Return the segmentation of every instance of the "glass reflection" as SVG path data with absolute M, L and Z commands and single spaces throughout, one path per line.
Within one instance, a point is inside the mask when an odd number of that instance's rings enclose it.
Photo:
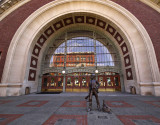
M 114 77 L 115 86 L 119 86 L 119 82 L 118 77 Z
M 67 86 L 72 86 L 71 78 L 69 76 L 67 79 Z
M 82 79 L 82 87 L 86 87 L 86 78 L 84 76 Z
M 66 57 L 65 54 L 65 43 L 63 43 L 56 49 L 54 53 L 51 57 L 50 62 L 50 67 L 64 67 L 64 62 L 66 58 L 66 67 L 83 67 L 81 66 L 88 67 L 94 67 L 95 65 L 95 56 L 97 59 L 97 66 L 115 66 L 116 58 L 116 54 L 113 50 L 113 48 L 109 50 L 112 50 L 112 54 L 108 49 L 108 48 L 103 45 L 103 44 L 96 40 L 96 41 L 91 38 L 87 37 L 75 37 L 77 38 L 73 38 L 67 41 L 66 48 L 67 48 Z M 96 47 L 94 46 L 94 42 L 96 42 Z M 96 56 L 95 53 L 95 49 L 96 51 Z M 83 62 L 83 66 L 82 64 Z
M 56 86 L 55 80 L 56 79 L 52 77 L 51 80 L 51 85 L 49 86 Z
M 103 83 L 103 77 L 99 77 L 99 80 L 100 86 L 104 86 Z
M 62 87 L 63 85 L 62 78 L 60 77 L 58 77 L 58 87 Z
M 77 77 L 76 77 L 74 82 L 75 86 L 79 86 L 79 81 Z
M 107 77 L 107 86 L 112 86 L 111 83 L 111 78 L 109 77 Z

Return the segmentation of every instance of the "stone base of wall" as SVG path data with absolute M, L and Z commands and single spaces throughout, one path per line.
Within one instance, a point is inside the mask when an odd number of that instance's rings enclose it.
M 2 83 L 4 84 L 0 84 L 0 96 L 18 96 L 22 94 L 20 92 L 22 85 L 21 83 Z
M 30 82 L 26 83 L 0 83 L 0 96 L 18 96 L 28 94 L 37 92 L 37 88 L 38 88 L 37 84 L 34 82 Z
M 151 83 L 140 83 L 140 91 L 141 95 L 149 95 L 160 96 L 160 83 L 158 82 L 155 82 Z
M 153 83 L 154 85 L 155 96 L 160 96 L 160 82 L 155 82 Z

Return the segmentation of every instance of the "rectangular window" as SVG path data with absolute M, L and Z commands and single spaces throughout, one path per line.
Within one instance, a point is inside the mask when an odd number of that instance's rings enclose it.
M 60 57 L 57 57 L 57 61 L 60 61 Z
M 45 87 L 47 87 L 48 79 L 46 78 L 44 78 L 43 85 Z
M 90 57 L 88 57 L 88 61 L 90 62 Z
M 1 50 L 0 53 L 0 59 L 1 61 L 2 52 Z
M 86 61 L 86 57 L 84 57 L 83 60 Z
M 91 55 L 91 61 L 93 61 L 93 57 Z

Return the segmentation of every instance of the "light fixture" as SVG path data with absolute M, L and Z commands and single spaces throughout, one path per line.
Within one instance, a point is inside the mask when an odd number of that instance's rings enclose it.
M 65 70 L 64 71 L 63 69 L 62 74 L 65 74 Z
M 98 70 L 96 68 L 95 73 L 98 73 Z

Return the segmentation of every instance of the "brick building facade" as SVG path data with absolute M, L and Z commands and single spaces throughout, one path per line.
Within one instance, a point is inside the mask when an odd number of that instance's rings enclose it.
M 101 33 L 114 43 L 120 54 L 122 66 L 121 68 L 124 82 L 123 85 L 126 92 L 130 92 L 130 87 L 135 87 L 137 94 L 146 95 L 149 93 L 153 95 L 160 96 L 160 57 L 159 53 L 160 39 L 159 35 L 160 31 L 160 14 L 159 3 L 155 4 L 151 2 L 145 2 L 145 0 L 113 0 L 109 1 L 101 0 L 85 1 L 81 0 L 77 1 L 71 0 L 67 1 L 63 0 L 55 0 L 57 1 L 49 0 L 42 1 L 36 0 L 28 0 L 24 1 L 12 0 L 11 4 L 6 2 L 1 3 L 0 14 L 0 66 L 0 96 L 20 95 L 25 94 L 26 88 L 29 88 L 31 93 L 40 90 L 39 84 L 41 73 L 41 63 L 43 54 L 50 42 L 58 36 L 67 31 L 72 30 L 86 29 Z M 54 43 L 58 45 L 60 43 Z
M 64 67 L 64 59 L 65 57 L 66 59 L 66 67 L 84 67 L 95 66 L 95 62 L 94 53 L 84 52 L 80 52 L 82 53 L 69 53 L 65 56 L 67 57 L 64 56 L 64 54 L 55 54 L 53 57 L 53 63 L 51 65 L 54 67 Z

